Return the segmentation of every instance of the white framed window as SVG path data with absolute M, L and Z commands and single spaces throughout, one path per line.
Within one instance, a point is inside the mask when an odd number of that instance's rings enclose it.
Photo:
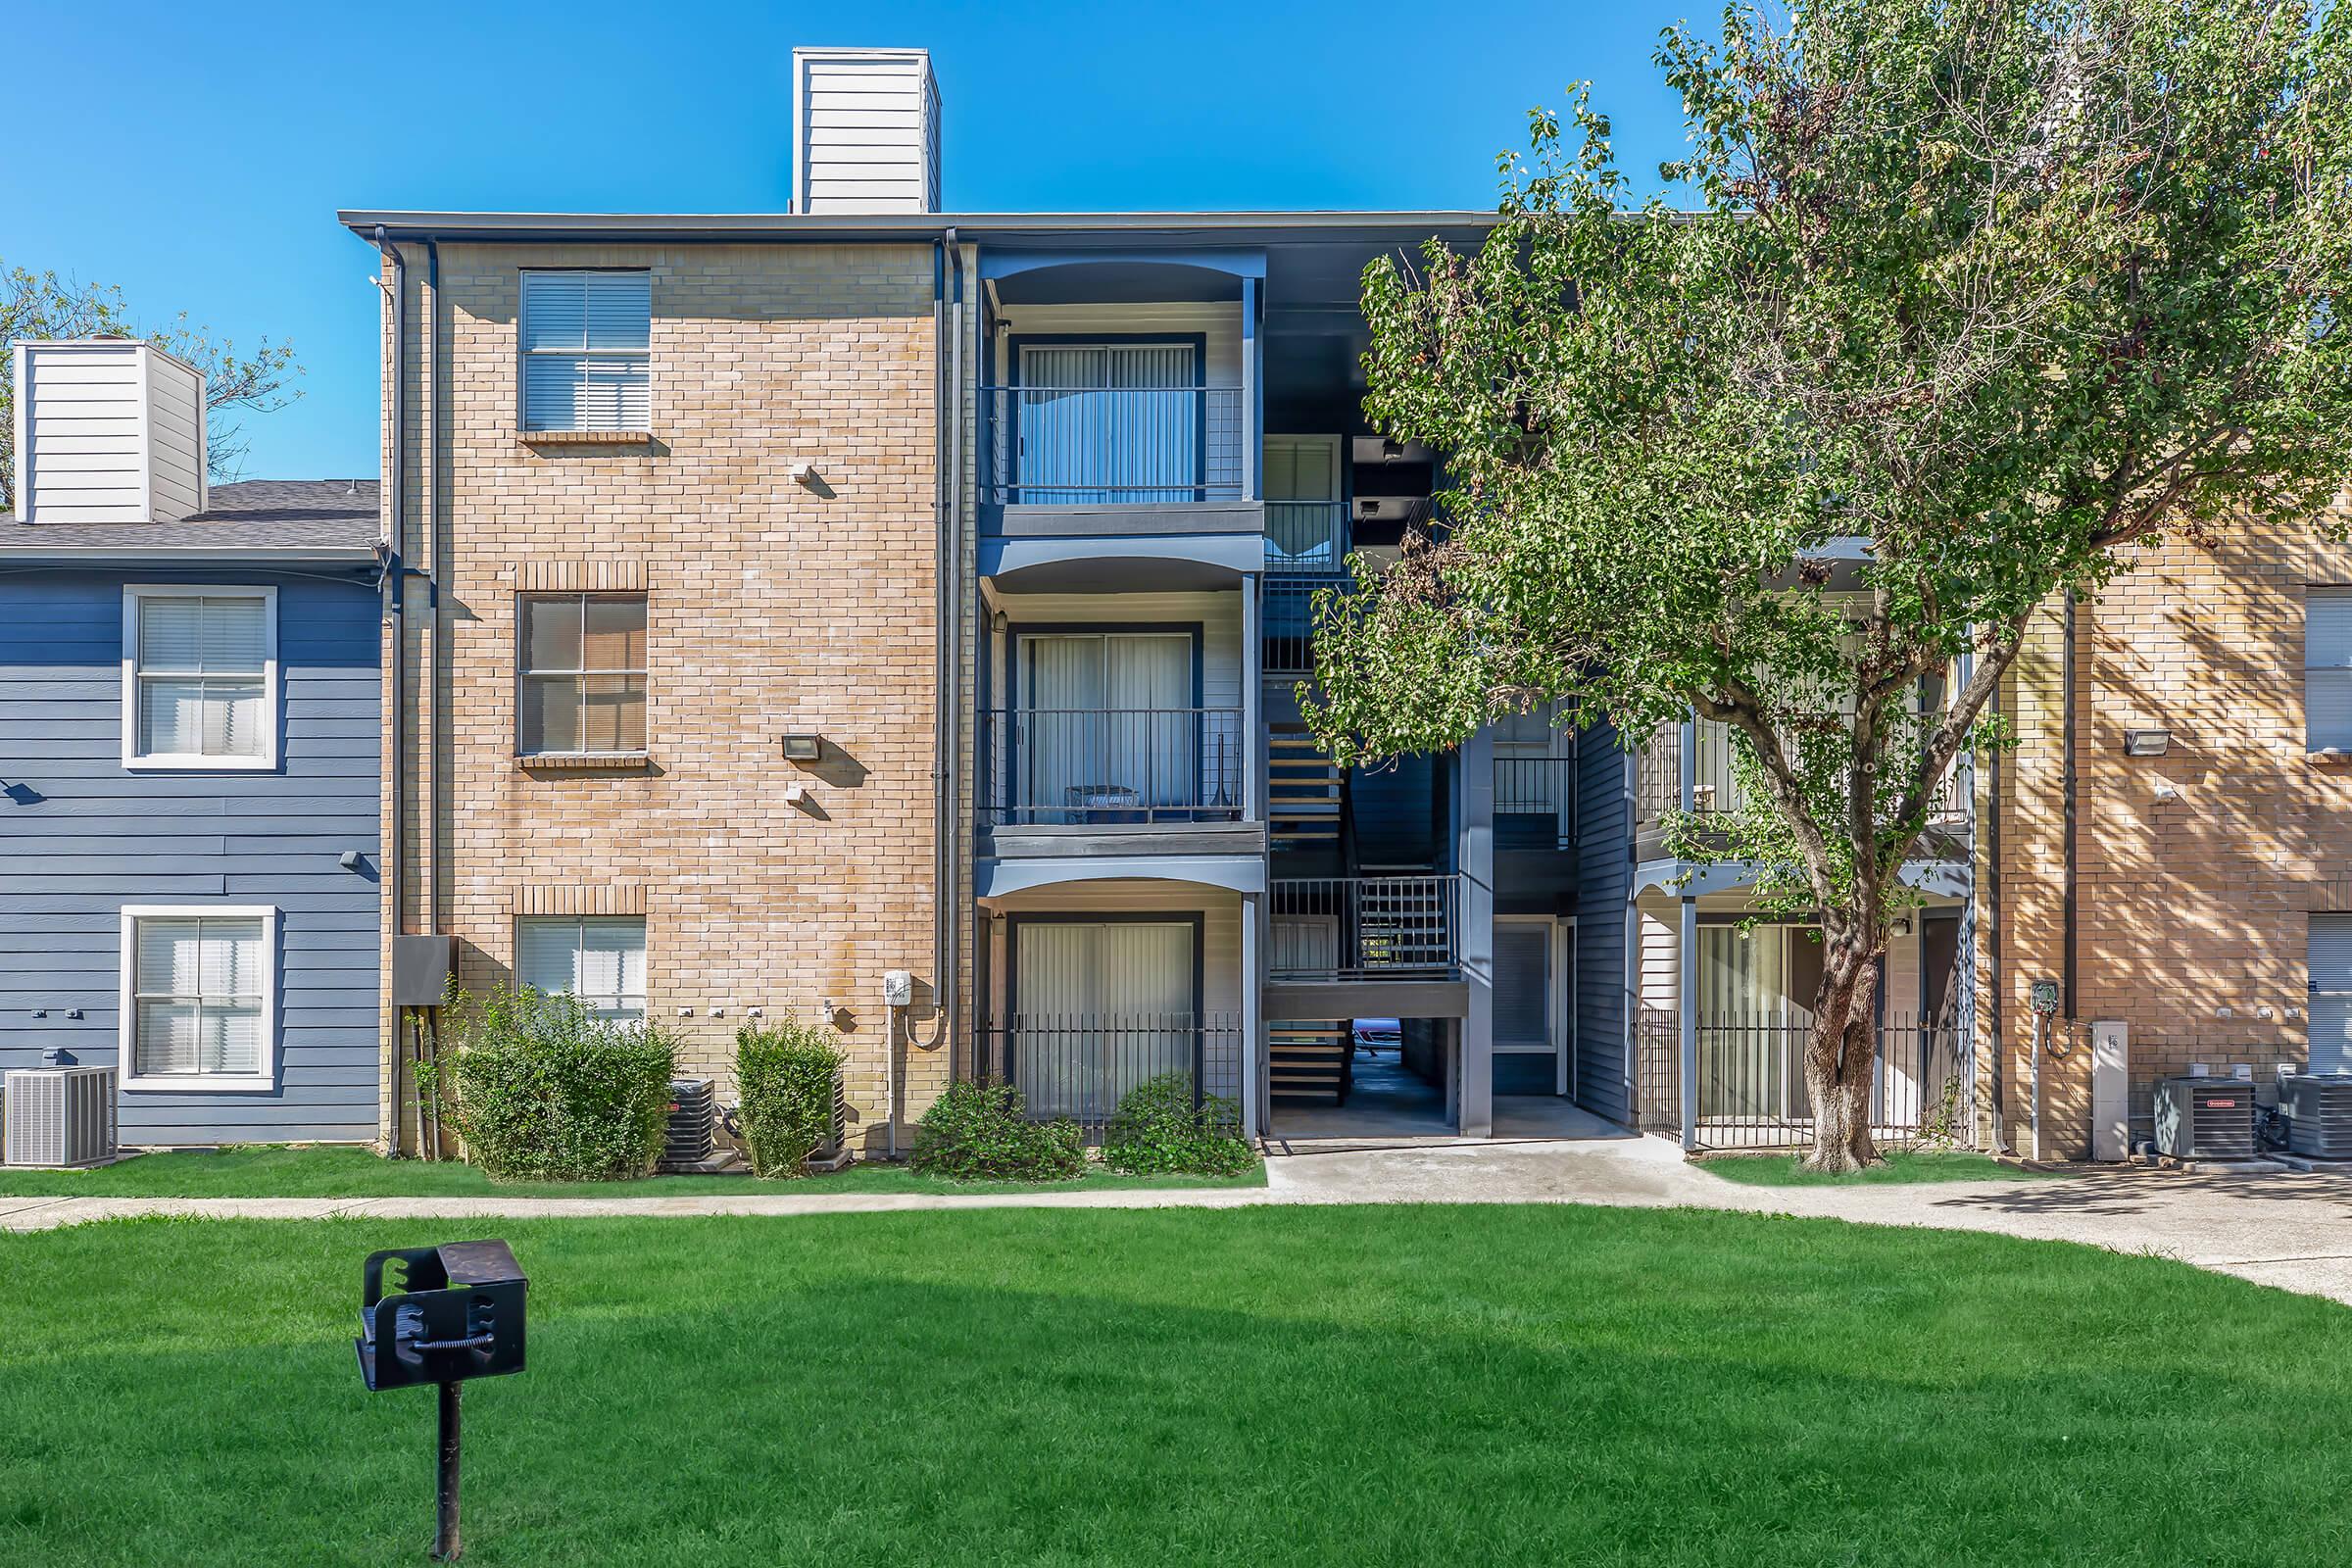
M 121 911 L 120 1062 L 124 1090 L 251 1092 L 270 1089 L 275 1082 L 278 910 L 272 906 L 227 905 L 125 906 Z
M 571 992 L 599 1018 L 638 1021 L 645 1016 L 647 994 L 646 922 L 642 916 L 563 916 L 523 917 L 516 921 L 516 976 L 521 984 L 551 995 Z
M 636 755 L 646 751 L 648 596 L 642 593 L 560 593 L 523 595 L 517 600 L 518 672 L 516 746 L 521 756 Z
M 650 431 L 650 273 L 643 270 L 525 270 L 520 273 L 520 389 L 524 431 Z
M 132 585 L 122 589 L 122 762 L 126 768 L 272 769 L 278 765 L 278 663 L 276 588 L 268 586 Z
M 2306 589 L 2305 693 L 2308 752 L 2352 752 L 2352 586 L 2311 586 Z

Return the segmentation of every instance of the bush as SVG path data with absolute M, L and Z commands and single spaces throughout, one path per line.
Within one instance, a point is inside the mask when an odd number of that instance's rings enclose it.
M 1124 1095 L 1109 1123 L 1103 1146 L 1103 1162 L 1122 1173 L 1138 1175 L 1166 1174 L 1232 1175 L 1250 1169 L 1257 1156 L 1241 1134 L 1238 1102 L 1207 1096 L 1195 1105 L 1193 1078 L 1185 1071 L 1175 1071 L 1146 1080 Z
M 788 1020 L 770 1028 L 747 1023 L 736 1034 L 736 1069 L 743 1142 L 756 1176 L 800 1176 L 807 1160 L 834 1138 L 835 1080 L 845 1057 L 833 1033 Z
M 964 1082 L 951 1085 L 933 1103 L 918 1123 L 910 1161 L 916 1170 L 962 1180 L 1011 1180 L 1041 1182 L 1076 1179 L 1085 1172 L 1086 1158 L 1080 1128 L 1066 1119 L 1040 1123 L 1029 1120 L 1023 1095 L 1009 1083 Z
M 457 993 L 448 1011 L 455 1052 L 443 1061 L 439 1091 L 466 1144 L 466 1158 L 494 1180 L 631 1180 L 649 1175 L 662 1147 L 675 1056 L 673 1041 L 652 1025 L 597 1019 L 577 998 L 499 986 L 484 994 Z

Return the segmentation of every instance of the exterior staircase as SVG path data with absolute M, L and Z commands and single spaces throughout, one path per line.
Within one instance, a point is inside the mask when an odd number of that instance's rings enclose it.
M 1351 1023 L 1347 1020 L 1316 1021 L 1282 1021 L 1269 1023 L 1268 1062 L 1270 1095 L 1277 1102 L 1338 1105 L 1347 1092 L 1351 1056 Z
M 1272 849 L 1336 848 L 1341 838 L 1342 781 L 1340 770 L 1305 731 L 1277 730 L 1268 735 L 1268 835 Z

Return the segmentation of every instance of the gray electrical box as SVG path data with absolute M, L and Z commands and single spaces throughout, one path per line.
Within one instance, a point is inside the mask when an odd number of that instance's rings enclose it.
M 404 934 L 394 936 L 392 950 L 391 1001 L 395 1006 L 439 1006 L 445 1002 L 453 968 L 454 939 L 446 934 Z

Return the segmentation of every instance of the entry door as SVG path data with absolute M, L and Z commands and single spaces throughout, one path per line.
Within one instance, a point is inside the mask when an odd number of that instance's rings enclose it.
M 1337 436 L 1268 436 L 1264 440 L 1263 483 L 1268 565 L 1273 570 L 1337 572 L 1344 557 L 1339 461 L 1340 442 Z
M 1188 344 L 1022 346 L 1019 362 L 1018 420 L 1020 500 L 1046 505 L 1182 502 L 1193 500 L 1201 481 L 1200 416 L 1195 348 Z
M 1196 1034 L 1194 926 L 1188 921 L 1023 921 L 1015 927 L 1014 980 L 1016 1008 L 1009 1072 L 1037 1115 L 1098 1120 L 1108 1116 L 1128 1089 L 1162 1072 L 1193 1071 Z
M 1500 919 L 1494 925 L 1495 962 L 1494 1002 L 1494 1051 L 1498 1054 L 1543 1055 L 1550 1058 L 1552 1093 L 1566 1094 L 1569 1082 L 1567 950 L 1562 934 L 1571 929 L 1554 919 Z
M 1130 820 L 1206 804 L 1196 799 L 1201 783 L 1193 692 L 1193 639 L 1186 633 L 1053 633 L 1021 637 L 1025 700 L 1017 740 L 1024 749 L 1027 803 L 1041 821 L 1073 823 Z

